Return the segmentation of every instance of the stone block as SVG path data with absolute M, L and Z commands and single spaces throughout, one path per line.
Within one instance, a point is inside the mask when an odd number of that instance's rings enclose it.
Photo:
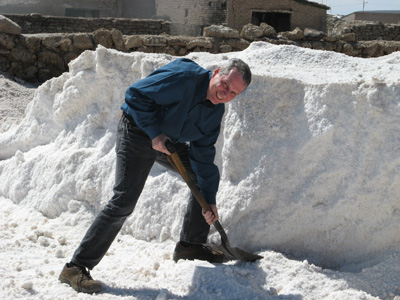
M 18 35 L 21 34 L 22 30 L 22 29 L 19 25 L 8 18 L 2 15 L 0 15 L 0 33 L 5 33 L 14 35 Z
M 238 30 L 233 29 L 225 26 L 219 25 L 212 25 L 203 29 L 203 36 L 207 37 L 226 38 L 239 38 L 240 35 Z
M 91 37 L 86 33 L 80 33 L 73 36 L 73 46 L 75 49 L 84 50 L 93 49 L 94 46 Z

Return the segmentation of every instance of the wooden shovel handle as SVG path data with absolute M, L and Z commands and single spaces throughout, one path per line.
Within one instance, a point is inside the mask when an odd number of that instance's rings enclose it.
M 202 208 L 206 211 L 212 211 L 211 207 L 209 205 L 206 201 L 193 181 L 190 177 L 179 156 L 176 151 L 175 147 L 171 141 L 167 140 L 165 144 L 167 149 L 172 154 L 166 157 L 176 169 L 182 177 L 189 187 L 195 197 L 198 201 Z

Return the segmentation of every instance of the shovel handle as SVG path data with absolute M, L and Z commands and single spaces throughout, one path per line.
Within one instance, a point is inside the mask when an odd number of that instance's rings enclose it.
M 209 205 L 204 198 L 195 184 L 190 177 L 179 156 L 176 151 L 176 149 L 172 142 L 168 139 L 165 143 L 165 145 L 167 149 L 171 154 L 172 155 L 167 156 L 168 159 L 171 163 L 177 170 L 187 184 L 197 200 L 201 206 L 205 211 L 212 211 L 211 207 Z

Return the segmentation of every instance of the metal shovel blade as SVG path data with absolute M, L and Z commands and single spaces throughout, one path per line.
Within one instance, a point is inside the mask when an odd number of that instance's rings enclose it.
M 222 226 L 219 221 L 217 221 L 213 224 L 221 236 L 221 245 L 215 247 L 214 249 L 218 250 L 223 252 L 226 259 L 230 260 L 234 259 L 238 259 L 251 262 L 254 262 L 259 259 L 261 259 L 264 257 L 259 255 L 248 252 L 237 247 L 234 248 L 230 246 L 230 244 L 226 234 Z

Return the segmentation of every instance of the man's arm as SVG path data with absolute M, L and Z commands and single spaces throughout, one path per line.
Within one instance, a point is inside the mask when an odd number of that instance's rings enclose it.
M 218 189 L 220 177 L 218 167 L 214 164 L 215 154 L 215 146 L 220 130 L 220 123 L 210 133 L 199 140 L 190 143 L 189 155 L 191 166 L 197 177 L 197 181 L 200 187 L 200 191 L 208 204 L 212 205 L 216 204 L 216 194 Z

